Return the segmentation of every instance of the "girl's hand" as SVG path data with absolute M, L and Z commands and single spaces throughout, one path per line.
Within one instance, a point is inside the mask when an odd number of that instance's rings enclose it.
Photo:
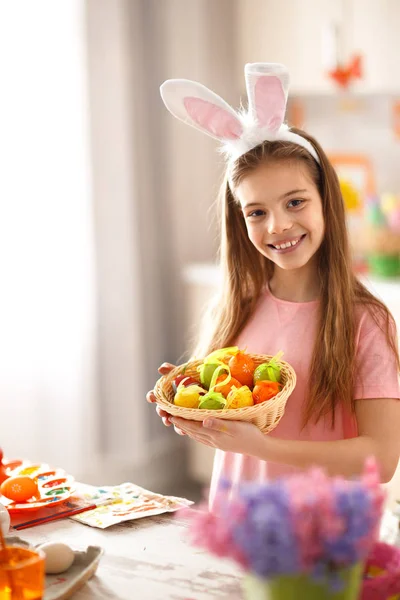
M 256 426 L 250 423 L 242 421 L 230 421 L 219 419 L 209 417 L 202 422 L 192 421 L 176 417 L 171 417 L 171 422 L 176 426 L 184 433 L 193 439 L 206 445 L 225 451 L 246 454 L 252 456 L 260 456 L 260 447 L 265 451 L 264 447 L 267 442 L 267 439 Z
M 162 409 L 158 406 L 156 406 L 156 410 L 157 414 L 161 417 L 163 424 L 168 427 L 172 425 L 171 420 L 171 415 Z M 161 375 L 165 375 L 175 368 L 175 365 L 168 363 L 164 363 L 159 367 L 158 371 Z M 156 397 L 152 389 L 146 394 L 146 400 L 150 403 L 156 403 Z M 175 431 L 180 435 L 186 435 L 180 431 L 177 427 L 174 426 Z

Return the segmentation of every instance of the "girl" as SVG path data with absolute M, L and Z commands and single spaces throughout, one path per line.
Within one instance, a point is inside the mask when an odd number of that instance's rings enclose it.
M 286 106 L 288 82 L 287 72 L 282 65 L 254 64 L 245 67 L 249 107 L 248 114 L 237 114 L 220 98 L 199 84 L 183 80 L 170 80 L 160 88 L 164 102 L 173 114 L 221 141 L 228 156 L 227 172 L 222 192 L 223 213 L 221 259 L 224 272 L 223 291 L 220 304 L 214 313 L 214 328 L 209 338 L 195 354 L 200 357 L 218 348 L 236 345 L 253 353 L 276 354 L 280 349 L 297 374 L 297 385 L 287 403 L 285 413 L 277 427 L 268 435 L 263 435 L 253 424 L 209 418 L 202 423 L 172 417 L 156 407 L 166 426 L 173 424 L 177 432 L 216 449 L 210 496 L 211 505 L 220 479 L 227 476 L 234 484 L 243 479 L 258 481 L 317 464 L 332 473 L 351 477 L 361 471 L 366 457 L 375 455 L 380 465 L 382 481 L 389 481 L 396 470 L 400 452 L 399 359 L 394 321 L 386 307 L 359 282 L 352 271 L 344 208 L 337 176 L 319 144 L 305 132 L 282 125 Z M 166 373 L 172 365 L 162 365 L 159 372 Z M 154 394 L 150 392 L 147 400 L 154 402 Z

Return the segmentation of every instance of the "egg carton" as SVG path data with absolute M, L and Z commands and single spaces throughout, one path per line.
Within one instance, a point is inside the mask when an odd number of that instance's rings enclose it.
M 104 550 L 98 546 L 90 546 L 84 551 L 74 551 L 75 557 L 74 562 L 68 570 L 58 575 L 46 575 L 45 586 L 45 592 L 42 600 L 67 600 L 81 588 L 95 573 Z M 24 545 L 30 548 L 30 544 L 16 536 L 9 536 L 5 539 L 7 544 L 15 544 Z

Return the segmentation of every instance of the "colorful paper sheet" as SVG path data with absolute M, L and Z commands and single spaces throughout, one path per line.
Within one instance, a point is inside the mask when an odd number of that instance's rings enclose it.
M 132 483 L 127 482 L 116 486 L 95 487 L 80 484 L 75 494 L 84 500 L 98 505 L 96 508 L 71 517 L 74 520 L 87 525 L 103 529 L 122 522 L 179 510 L 194 503 L 187 499 L 171 496 L 166 496 L 154 493 Z

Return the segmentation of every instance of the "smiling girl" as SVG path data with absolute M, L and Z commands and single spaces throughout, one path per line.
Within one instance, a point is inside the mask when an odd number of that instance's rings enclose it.
M 297 385 L 287 402 L 284 415 L 276 428 L 265 436 L 252 423 L 208 419 L 202 423 L 172 417 L 156 407 L 165 425 L 173 424 L 177 432 L 216 449 L 210 496 L 211 505 L 222 476 L 238 484 L 242 479 L 259 481 L 313 465 L 320 465 L 332 473 L 350 477 L 361 472 L 366 456 L 375 455 L 380 465 L 382 481 L 390 481 L 395 471 L 400 455 L 400 417 L 399 362 L 395 324 L 386 307 L 366 289 L 353 273 L 346 229 L 344 207 L 337 176 L 320 145 L 305 132 L 283 125 L 289 78 L 283 65 L 255 64 L 245 68 L 249 107 L 247 114 L 237 114 L 220 98 L 199 84 L 183 80 L 170 80 L 162 86 L 163 101 L 174 115 L 222 142 L 228 158 L 227 171 L 221 195 L 222 215 L 221 263 L 223 270 L 221 300 L 213 313 L 213 330 L 200 343 L 194 355 L 202 356 L 218 348 L 234 345 L 256 354 L 276 354 L 280 349 L 297 374 Z M 159 369 L 164 375 L 172 366 L 165 364 Z M 150 392 L 147 400 L 154 402 L 154 394 Z

